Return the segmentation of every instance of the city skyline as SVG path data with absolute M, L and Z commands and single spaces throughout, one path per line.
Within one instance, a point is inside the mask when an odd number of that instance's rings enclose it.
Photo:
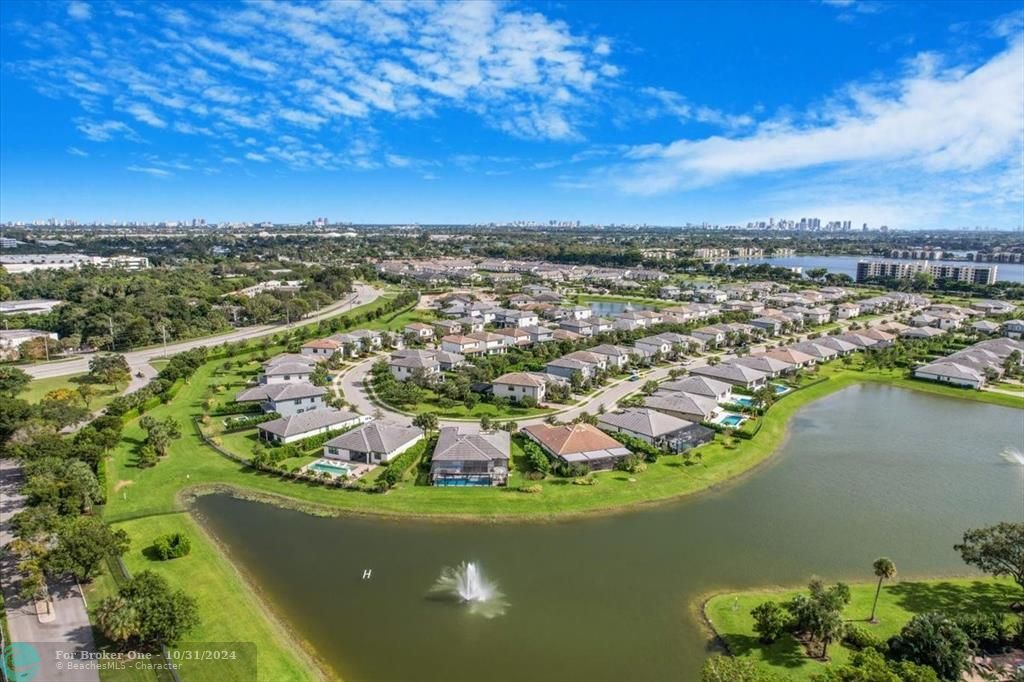
M 920 4 L 830 0 L 797 4 L 648 4 L 646 12 L 611 4 L 240 4 L 7 3 L 0 7 L 4 45 L 0 115 L 0 223 L 55 217 L 156 221 L 203 215 L 209 221 L 303 223 L 318 215 L 350 223 L 427 224 L 563 220 L 594 224 L 745 224 L 775 217 L 814 216 L 890 228 L 1023 227 L 1024 11 L 1004 2 Z

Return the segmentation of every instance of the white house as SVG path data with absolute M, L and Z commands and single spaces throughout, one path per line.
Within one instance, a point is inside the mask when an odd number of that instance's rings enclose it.
M 328 441 L 324 446 L 324 457 L 334 459 L 372 464 L 379 464 L 389 462 L 402 453 L 412 447 L 424 437 L 424 431 L 414 426 L 407 426 L 381 421 L 373 421 Z
M 495 379 L 492 383 L 492 392 L 495 397 L 503 397 L 515 402 L 519 402 L 526 397 L 532 397 L 538 404 L 543 402 L 546 394 L 546 376 L 540 373 L 524 372 L 514 372 L 505 374 Z
M 914 369 L 914 377 L 978 389 L 982 388 L 985 383 L 985 377 L 983 373 L 973 368 L 958 363 L 945 361 L 939 361 Z
M 332 431 L 351 427 L 369 421 L 371 417 L 346 411 L 342 411 L 331 408 L 321 408 L 262 423 L 257 426 L 261 439 L 278 444 L 286 444 Z

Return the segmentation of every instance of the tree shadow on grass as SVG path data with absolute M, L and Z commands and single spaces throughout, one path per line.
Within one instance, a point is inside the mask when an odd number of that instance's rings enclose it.
M 756 637 L 739 634 L 731 634 L 725 638 L 730 653 L 735 656 L 744 656 L 759 651 L 764 661 L 774 666 L 789 668 L 797 668 L 812 660 L 808 657 L 802 644 L 790 635 L 785 635 L 771 645 L 765 645 Z
M 975 581 L 964 584 L 944 582 L 921 583 L 917 582 L 900 583 L 884 588 L 885 593 L 895 600 L 903 608 L 914 613 L 922 613 L 930 611 L 940 611 L 950 613 L 970 611 L 1008 611 L 1013 604 L 1022 598 L 1021 592 L 1014 584 Z

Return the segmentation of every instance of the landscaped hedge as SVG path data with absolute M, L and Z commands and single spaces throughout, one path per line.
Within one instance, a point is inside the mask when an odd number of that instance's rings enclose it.
M 280 418 L 279 414 L 272 412 L 264 414 L 258 414 L 248 418 L 244 418 L 225 426 L 222 433 L 233 433 L 250 428 L 259 424 Z
M 415 445 L 401 454 L 389 463 L 385 469 L 379 476 L 377 480 L 382 483 L 388 488 L 392 487 L 403 479 L 408 471 L 423 454 L 427 449 L 428 443 L 427 439 L 423 439 Z

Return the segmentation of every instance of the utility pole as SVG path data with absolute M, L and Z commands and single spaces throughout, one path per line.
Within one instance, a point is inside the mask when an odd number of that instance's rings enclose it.
M 163 343 L 163 357 L 166 358 L 167 356 L 167 342 L 166 329 L 166 325 L 164 324 L 161 329 L 162 329 Z
M 112 353 L 115 347 L 114 336 L 114 330 L 112 316 L 108 314 L 109 330 L 111 338 L 111 347 L 110 349 Z

